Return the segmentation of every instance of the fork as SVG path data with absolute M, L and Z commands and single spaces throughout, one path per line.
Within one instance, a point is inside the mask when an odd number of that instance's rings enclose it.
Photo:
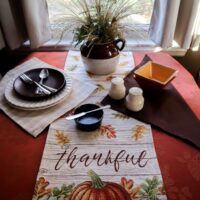
M 26 83 L 30 84 L 34 84 L 39 87 L 44 94 L 49 95 L 52 93 L 50 91 L 46 89 L 41 85 L 35 81 L 33 80 L 25 74 L 21 74 L 23 75 L 20 75 L 20 78 Z

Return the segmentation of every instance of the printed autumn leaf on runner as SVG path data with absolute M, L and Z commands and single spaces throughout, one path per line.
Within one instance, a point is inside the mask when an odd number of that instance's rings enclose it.
M 148 178 L 145 181 L 145 182 L 138 186 L 135 186 L 134 188 L 134 181 L 131 179 L 128 180 L 124 177 L 121 178 L 121 184 L 129 194 L 131 199 L 132 200 L 141 199 L 154 200 L 158 200 L 158 195 L 163 195 L 165 194 L 164 190 L 163 185 L 161 186 L 160 187 L 161 183 L 158 179 L 158 177 L 154 176 L 152 179 Z
M 49 182 L 45 180 L 45 179 L 44 177 L 40 177 L 39 180 L 36 181 L 36 183 L 33 196 L 33 200 L 36 200 L 51 192 L 53 190 L 49 188 L 47 190 L 46 188 L 49 184 Z
M 128 65 L 129 64 L 128 61 L 123 62 L 119 63 L 119 67 L 123 67 Z
M 121 52 L 120 55 L 126 57 L 128 56 L 128 53 L 124 52 Z
M 45 189 L 49 184 L 50 183 L 46 181 L 44 177 L 40 177 L 38 181 L 36 183 L 35 189 L 34 191 L 33 200 L 66 200 L 67 196 L 68 198 L 73 189 L 74 185 L 74 184 L 67 185 L 63 184 L 60 189 L 57 187 L 56 187 Z
M 72 109 L 64 114 L 65 115 L 62 115 L 63 118 L 66 117 L 70 116 L 74 114 L 75 109 L 76 108 Z
M 133 180 L 129 179 L 128 181 L 125 177 L 122 177 L 121 180 L 121 184 L 129 194 L 131 198 L 131 200 L 135 200 L 136 198 L 136 196 L 140 190 L 140 186 L 135 187 L 134 189 L 133 185 L 134 187 L 134 184 Z
M 56 131 L 55 135 L 57 144 L 64 146 L 68 144 L 70 144 L 71 140 L 69 136 L 64 134 L 64 132 L 59 130 L 56 130 Z
M 136 125 L 133 129 L 132 138 L 136 141 L 137 141 L 142 138 L 143 138 L 147 130 L 145 126 L 143 125 Z
M 162 184 L 158 189 L 158 194 L 165 195 L 166 193 L 164 185 Z
M 78 56 L 74 56 L 76 55 L 72 56 L 74 60 L 78 62 L 80 59 L 80 57 Z
M 109 75 L 111 76 L 106 77 L 106 81 L 110 81 L 117 76 Z
M 97 88 L 95 91 L 95 93 L 100 92 L 106 89 L 100 84 L 96 84 Z
M 139 193 L 141 197 L 146 198 L 147 196 L 149 200 L 158 200 L 158 199 L 157 195 L 160 194 L 160 188 L 159 186 L 161 183 L 155 175 L 152 179 L 147 178 L 145 181 L 145 183 L 141 184 L 141 189 Z
M 101 125 L 101 127 L 97 130 L 99 131 L 101 135 L 106 135 L 107 137 L 107 138 L 111 139 L 112 138 L 116 138 L 116 132 L 114 127 L 111 126 L 113 125 Z
M 40 168 L 39 173 L 42 174 L 49 172 L 48 171 L 48 169 L 44 168 Z
M 66 68 L 70 71 L 73 71 L 79 66 L 75 65 L 71 65 Z
M 112 115 L 116 118 L 122 119 L 123 120 L 131 118 L 130 117 L 122 113 L 112 113 Z
M 87 75 L 91 78 L 93 78 L 95 75 L 94 74 L 87 71 Z
M 63 184 L 60 189 L 58 187 L 54 187 L 51 193 L 49 194 L 48 195 L 46 200 L 67 200 L 73 189 L 74 185 L 74 184 L 67 185 Z

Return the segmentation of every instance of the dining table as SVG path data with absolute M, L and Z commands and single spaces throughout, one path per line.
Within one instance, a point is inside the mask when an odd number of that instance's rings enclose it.
M 9 200 L 31 200 L 32 198 L 37 175 L 39 169 L 48 130 L 48 127 L 38 136 L 35 138 L 28 134 L 0 110 L 0 176 L 2 180 L 0 184 L 0 199 Z M 189 143 L 152 126 L 153 139 L 158 160 L 168 200 L 190 200 L 188 199 L 196 200 L 200 199 L 200 152 L 198 148 Z M 188 104 L 199 120 L 200 120 L 200 90 L 196 84 L 191 74 L 177 61 L 167 53 L 149 53 L 133 52 L 133 57 L 136 65 L 140 63 L 144 56 L 147 54 L 153 61 L 176 68 L 179 72 L 178 76 L 173 81 L 173 85 L 184 98 L 185 102 Z M 27 56 L 24 61 L 35 57 L 43 61 L 60 69 L 64 69 L 64 65 L 68 55 L 68 52 L 34 52 Z

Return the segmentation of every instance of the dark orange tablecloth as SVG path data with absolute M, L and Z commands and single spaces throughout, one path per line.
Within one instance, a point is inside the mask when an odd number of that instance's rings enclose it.
M 1 179 L 0 184 L 0 199 L 7 200 L 31 200 L 43 150 L 47 133 L 46 129 L 41 135 L 36 138 L 33 138 L 20 128 L 0 111 L 0 175 Z M 163 177 L 168 199 L 176 199 L 185 200 L 189 199 L 196 200 L 200 200 L 200 151 L 182 141 L 157 130 L 153 129 L 153 135 L 158 159 Z M 200 92 L 192 77 L 180 64 L 167 54 L 159 53 L 150 53 L 149 55 L 154 61 L 179 69 L 179 75 L 173 82 L 173 84 L 184 98 L 188 104 L 198 117 L 200 120 Z M 67 53 L 63 52 L 46 52 L 44 53 L 32 53 L 27 59 L 31 57 L 36 57 L 50 64 L 63 69 Z M 137 65 L 143 58 L 144 54 L 139 53 L 135 53 L 134 57 Z

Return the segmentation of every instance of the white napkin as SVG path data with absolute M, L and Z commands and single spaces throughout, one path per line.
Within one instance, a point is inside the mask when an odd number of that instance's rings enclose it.
M 25 71 L 37 68 L 47 67 L 57 69 L 57 68 L 50 65 L 36 58 L 34 58 L 27 61 L 11 70 L 4 76 L 0 82 L 0 109 L 9 117 L 20 126 L 34 137 L 38 136 L 48 125 L 64 114 L 78 105 L 83 101 L 96 89 L 95 85 L 78 80 L 73 79 L 72 90 L 71 94 L 60 103 L 52 107 L 43 110 L 27 111 L 14 108 L 9 105 L 4 97 L 4 92 L 7 85 L 11 79 L 16 78 Z

